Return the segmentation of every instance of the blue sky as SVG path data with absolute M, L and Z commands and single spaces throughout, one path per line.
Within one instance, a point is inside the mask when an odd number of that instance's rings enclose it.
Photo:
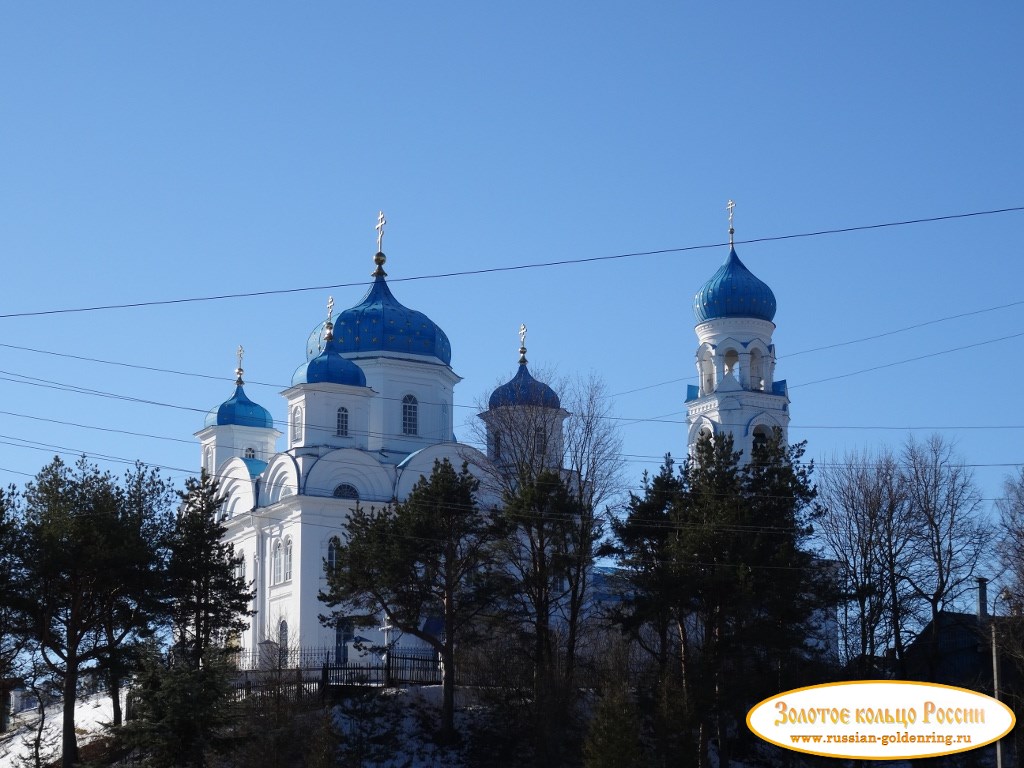
M 0 8 L 0 246 L 4 267 L 0 354 L 0 482 L 22 484 L 57 452 L 149 462 L 164 467 L 179 481 L 200 461 L 193 437 L 207 411 L 231 394 L 236 345 L 245 345 L 247 393 L 284 420 L 283 390 L 331 293 L 339 309 L 358 302 L 370 277 L 378 208 L 389 218 L 384 243 L 394 293 L 443 327 L 452 342 L 458 423 L 473 420 L 474 404 L 515 371 L 519 323 L 527 323 L 530 366 L 601 375 L 616 398 L 631 479 L 685 448 L 685 388 L 694 376 L 693 295 L 726 257 L 726 200 L 735 199 L 737 252 L 777 294 L 777 375 L 791 384 L 792 433 L 820 463 L 853 448 L 873 448 L 938 431 L 955 442 L 989 500 L 1021 464 L 1024 303 L 1016 245 L 1024 232 L 1024 212 L 1013 212 L 849 233 L 744 244 L 748 240 L 1022 206 L 1024 7 L 1019 3 L 389 3 L 1 3 Z M 20 316 L 28 312 L 327 285 L 348 286 L 248 298 L 102 311 Z M 402 278 L 697 246 L 713 247 L 571 265 L 403 282 Z M 25 376 L 136 398 L 135 402 L 24 383 Z M 14 349 L 22 347 L 180 372 L 148 371 Z

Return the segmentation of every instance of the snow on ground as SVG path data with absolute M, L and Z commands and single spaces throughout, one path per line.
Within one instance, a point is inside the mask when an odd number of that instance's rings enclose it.
M 13 715 L 8 731 L 0 735 L 0 768 L 19 768 L 23 763 L 22 758 L 31 755 L 39 718 L 38 709 L 29 709 Z M 104 726 L 112 720 L 112 702 L 108 694 L 97 694 L 78 699 L 75 714 L 76 729 L 80 746 L 87 743 L 102 733 Z M 43 742 L 43 761 L 58 759 L 60 752 L 62 717 L 63 706 L 60 701 L 46 708 Z

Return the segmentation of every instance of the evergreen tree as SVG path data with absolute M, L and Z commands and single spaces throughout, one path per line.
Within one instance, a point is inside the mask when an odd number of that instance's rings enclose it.
M 5 490 L 0 487 L 0 679 L 12 677 L 17 660 L 28 639 L 22 623 L 19 619 L 19 609 L 24 588 L 24 564 L 21 557 L 23 549 L 22 528 L 18 504 L 19 496 L 13 486 Z M 5 718 L 0 713 L 0 723 Z
M 635 631 L 646 624 L 661 643 L 667 616 L 674 615 L 679 631 L 676 648 L 690 712 L 694 713 L 698 735 L 698 761 L 706 766 L 708 739 L 717 737 L 721 764 L 729 764 L 730 730 L 749 706 L 792 677 L 808 657 L 809 622 L 832 590 L 807 548 L 815 491 L 810 479 L 812 467 L 802 462 L 803 445 L 785 446 L 778 431 L 772 438 L 756 445 L 749 461 L 743 461 L 728 434 L 698 439 L 677 480 L 667 462 L 657 478 L 646 485 L 643 498 L 634 498 L 626 522 L 616 525 L 621 562 L 627 573 L 621 622 Z
M 77 741 L 73 719 L 80 673 L 86 666 L 101 666 L 120 654 L 124 641 L 149 630 L 148 612 L 135 610 L 145 602 L 144 590 L 153 583 L 151 571 L 158 567 L 151 544 L 145 540 L 145 515 L 127 514 L 125 492 L 108 472 L 102 472 L 83 457 L 72 470 L 56 457 L 24 490 L 24 535 L 21 553 L 24 579 L 19 608 L 25 633 L 36 642 L 42 659 L 61 684 L 63 700 L 62 764 L 69 767 L 77 762 Z
M 614 554 L 620 567 L 621 599 L 611 610 L 610 618 L 655 664 L 656 691 L 644 692 L 641 701 L 653 702 L 651 717 L 656 765 L 678 764 L 677 742 L 680 727 L 686 723 L 691 712 L 685 678 L 681 673 L 690 660 L 684 655 L 690 647 L 686 617 L 689 608 L 681 578 L 682 570 L 674 559 L 676 534 L 674 519 L 683 489 L 683 481 L 671 456 L 666 456 L 658 474 L 651 478 L 644 474 L 642 495 L 631 494 L 627 517 L 611 521 L 614 543 L 605 547 L 603 554 Z
M 166 574 L 168 538 L 172 521 L 172 502 L 174 495 L 170 483 L 161 476 L 158 470 L 137 463 L 125 476 L 119 490 L 118 524 L 112 532 L 110 567 L 119 575 L 118 585 L 108 593 L 104 607 L 103 630 L 107 651 L 100 661 L 113 705 L 113 726 L 122 725 L 121 694 L 122 681 L 128 676 L 143 641 L 155 632 L 158 624 L 163 623 L 162 610 Z
M 406 501 L 379 510 L 356 507 L 347 524 L 344 541 L 335 541 L 338 549 L 335 567 L 327 569 L 328 588 L 319 598 L 336 611 L 324 619 L 329 623 L 348 619 L 356 626 L 377 626 L 382 614 L 397 630 L 422 640 L 438 652 L 443 666 L 442 738 L 454 737 L 454 705 L 456 649 L 466 639 L 480 613 L 493 601 L 494 544 L 498 533 L 490 515 L 480 512 L 475 498 L 479 484 L 464 465 L 459 474 L 447 460 L 435 462 L 430 478 L 420 478 Z M 431 615 L 442 618 L 443 631 L 440 638 L 424 630 L 423 621 Z
M 167 580 L 175 664 L 183 663 L 193 668 L 200 666 L 210 652 L 221 650 L 231 635 L 239 633 L 248 626 L 249 607 L 254 595 L 239 572 L 240 558 L 234 555 L 233 545 L 222 540 L 226 530 L 219 520 L 224 500 L 217 482 L 205 474 L 199 479 L 190 478 L 180 496 L 181 502 L 171 538 Z
M 204 474 L 200 479 L 188 479 L 170 538 L 170 550 L 165 591 L 173 645 L 166 659 L 152 652 L 145 665 L 138 692 L 138 721 L 132 724 L 131 737 L 154 765 L 205 767 L 209 752 L 221 747 L 221 732 L 226 723 L 232 669 L 224 646 L 231 635 L 245 629 L 253 595 L 238 571 L 239 559 L 234 556 L 233 547 L 221 540 L 226 530 L 219 521 L 223 501 L 217 483 Z

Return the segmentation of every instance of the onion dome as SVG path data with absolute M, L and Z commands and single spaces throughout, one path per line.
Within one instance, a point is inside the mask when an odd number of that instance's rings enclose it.
M 522 325 L 520 329 L 521 344 L 520 349 L 519 369 L 511 380 L 495 389 L 489 397 L 488 406 L 489 410 L 509 406 L 530 406 L 555 409 L 561 409 L 560 398 L 551 387 L 535 379 L 528 371 L 525 344 L 526 326 Z
M 446 365 L 451 363 L 451 346 L 448 338 L 442 329 L 421 312 L 405 307 L 392 294 L 386 282 L 386 273 L 382 269 L 387 257 L 380 251 L 374 256 L 377 268 L 373 274 L 374 282 L 358 304 L 332 317 L 337 353 L 346 356 L 388 353 L 402 353 L 436 358 Z M 307 346 L 307 359 L 311 360 L 325 351 L 321 341 L 327 323 L 320 323 L 310 334 Z
M 333 307 L 333 296 L 328 301 L 328 318 L 323 325 L 324 331 L 323 351 L 297 368 L 292 378 L 292 385 L 322 383 L 328 383 L 362 387 L 366 386 L 365 374 L 359 366 L 341 355 L 338 342 L 333 333 L 333 324 L 330 318 Z
M 712 319 L 731 317 L 746 317 L 772 321 L 776 311 L 776 299 L 770 287 L 755 276 L 740 260 L 732 247 L 727 260 L 695 295 L 693 307 L 696 320 L 699 324 Z
M 239 366 L 236 370 L 236 386 L 235 391 L 231 398 L 209 412 L 205 420 L 204 427 L 231 425 L 271 429 L 273 428 L 273 419 L 270 413 L 266 409 L 249 399 L 244 392 L 242 375 L 243 371 L 241 365 L 243 350 L 241 345 L 238 349 Z

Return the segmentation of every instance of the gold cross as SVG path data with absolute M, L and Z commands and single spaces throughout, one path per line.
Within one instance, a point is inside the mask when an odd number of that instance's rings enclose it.
M 243 385 L 243 370 L 242 366 L 244 354 L 244 350 L 241 344 L 237 349 L 237 354 L 238 366 L 236 370 L 236 385 Z
M 384 232 L 384 227 L 387 222 L 382 211 L 379 211 L 378 217 L 378 221 L 375 227 L 378 233 L 377 238 L 377 252 L 382 252 L 382 240 Z
M 734 227 L 733 226 L 733 213 L 736 206 L 733 200 L 729 199 L 727 203 L 727 207 L 729 220 L 729 236 L 730 238 L 729 243 L 731 247 L 733 244 Z

